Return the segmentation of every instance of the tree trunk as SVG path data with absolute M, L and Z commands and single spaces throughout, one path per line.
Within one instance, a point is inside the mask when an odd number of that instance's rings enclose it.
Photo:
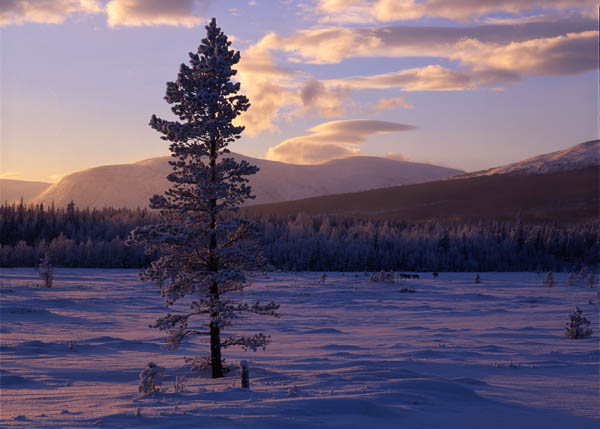
M 212 378 L 219 378 L 223 377 L 223 371 L 221 354 L 220 337 L 220 328 L 215 324 L 211 322 L 210 329 L 211 355 Z
M 223 371 L 221 354 L 220 333 L 220 327 L 213 321 L 218 317 L 217 313 L 211 314 L 210 333 L 211 360 L 212 378 L 219 378 L 223 377 Z M 209 201 L 209 211 L 211 219 L 210 222 L 211 233 L 209 245 L 209 271 L 218 272 L 218 265 L 214 253 L 217 247 L 217 241 L 215 233 L 216 223 L 216 217 L 214 212 L 216 205 L 216 198 L 211 197 Z M 217 153 L 217 142 L 213 139 L 210 146 L 210 176 L 209 178 L 212 183 L 216 182 L 215 172 Z M 219 285 L 214 281 L 210 291 L 212 299 L 212 306 L 216 305 L 219 301 Z

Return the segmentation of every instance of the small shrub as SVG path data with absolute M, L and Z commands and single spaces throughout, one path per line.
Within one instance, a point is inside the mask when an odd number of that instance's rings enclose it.
M 479 273 L 477 273 L 474 279 L 474 283 L 476 284 L 480 284 L 481 283 L 481 279 Z
M 553 275 L 554 274 L 550 271 L 549 271 L 546 276 L 543 282 L 546 286 L 550 288 L 554 286 L 555 285 L 555 281 Z
M 184 387 L 185 377 L 183 376 L 179 377 L 177 375 L 173 383 L 173 388 L 174 392 L 179 393 L 180 393 L 184 392 L 185 388 Z
M 152 362 L 149 362 L 144 369 L 140 372 L 139 377 L 140 383 L 138 388 L 138 392 L 143 396 L 150 396 L 156 393 L 160 392 L 160 386 L 162 383 L 161 379 L 164 374 L 165 369 L 161 367 Z
M 590 273 L 586 279 L 586 283 L 589 288 L 594 288 L 595 284 L 597 283 L 597 279 L 594 273 Z
M 372 282 L 394 282 L 394 274 L 391 270 L 389 273 L 382 270 L 382 271 L 374 273 L 371 275 L 370 280 Z
M 573 313 L 569 317 L 569 321 L 566 323 L 564 336 L 569 339 L 575 339 L 586 338 L 591 336 L 593 332 L 590 326 L 591 324 L 589 320 L 582 315 L 582 310 L 577 306 Z
M 583 266 L 579 272 L 578 275 L 578 279 L 582 281 L 584 281 L 587 275 L 588 275 L 588 271 L 587 267 Z
M 53 281 L 54 268 L 51 264 L 51 259 L 49 253 L 45 253 L 45 254 L 40 263 L 38 267 L 40 277 L 43 281 L 45 287 L 50 288 L 52 287 Z

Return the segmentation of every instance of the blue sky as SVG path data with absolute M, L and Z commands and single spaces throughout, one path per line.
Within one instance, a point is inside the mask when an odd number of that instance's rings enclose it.
M 242 120 L 247 130 L 231 150 L 252 156 L 296 163 L 320 163 L 339 156 L 361 155 L 386 156 L 473 170 L 491 167 L 598 138 L 598 37 L 595 1 L 581 0 L 324 0 L 287 1 L 119 0 L 10 0 L 0 5 L 1 91 L 1 118 L 0 177 L 27 180 L 55 181 L 67 173 L 103 164 L 127 163 L 168 153 L 168 147 L 147 124 L 151 114 L 171 118 L 164 96 L 165 82 L 175 79 L 179 64 L 197 47 L 205 31 L 203 26 L 212 15 L 242 54 L 238 77 L 253 106 Z

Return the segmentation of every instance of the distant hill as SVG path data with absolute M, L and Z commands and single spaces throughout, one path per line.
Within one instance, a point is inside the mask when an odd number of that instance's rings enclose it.
M 24 201 L 28 201 L 40 194 L 52 185 L 51 183 L 32 181 L 28 181 L 8 179 L 0 179 L 0 203 L 2 204 L 6 202 L 10 203 L 21 200 L 22 197 Z
M 231 154 L 238 159 L 244 159 L 260 168 L 259 173 L 251 177 L 251 183 L 256 199 L 249 204 L 270 203 L 316 196 L 372 189 L 404 184 L 427 182 L 462 173 L 464 171 L 426 164 L 393 160 L 375 157 L 353 157 L 334 160 L 320 165 L 295 165 Z M 149 198 L 154 194 L 163 192 L 169 186 L 165 178 L 172 168 L 168 165 L 169 156 L 148 159 L 131 164 L 109 165 L 92 168 L 68 175 L 31 201 L 35 203 L 43 202 L 47 204 L 53 201 L 58 206 L 64 206 L 72 200 L 80 207 L 103 207 L 107 206 L 137 208 L 147 206 Z
M 327 214 L 356 215 L 378 218 L 414 221 L 441 219 L 471 220 L 496 218 L 511 219 L 520 218 L 527 221 L 544 221 L 577 222 L 598 221 L 600 167 L 588 167 L 581 169 L 543 174 L 521 175 L 499 175 L 483 176 L 454 180 L 446 180 L 353 193 L 340 194 L 245 208 L 245 215 L 274 215 L 279 216 L 292 215 L 303 212 L 310 215 Z
M 593 140 L 576 145 L 560 151 L 541 155 L 518 162 L 482 171 L 452 176 L 440 181 L 320 197 L 252 207 L 247 209 L 247 214 L 290 215 L 302 212 L 313 215 L 322 214 L 343 214 L 415 221 L 433 219 L 445 219 L 514 218 L 519 217 L 533 221 L 548 220 L 581 222 L 598 220 L 600 204 L 600 140 Z
M 571 170 L 594 166 L 600 166 L 600 140 L 591 140 L 562 150 L 533 157 L 517 162 L 498 167 L 480 171 L 467 173 L 452 177 L 452 179 L 474 177 L 479 176 L 499 174 L 539 174 Z

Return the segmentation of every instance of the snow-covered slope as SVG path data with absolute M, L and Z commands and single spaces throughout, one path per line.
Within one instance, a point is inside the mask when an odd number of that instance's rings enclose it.
M 316 196 L 357 191 L 437 180 L 453 175 L 462 173 L 462 171 L 433 165 L 393 160 L 375 157 L 354 157 L 335 160 L 319 165 L 296 165 L 259 159 L 233 154 L 238 159 L 244 159 L 259 167 L 261 171 L 251 178 L 251 183 L 254 193 L 257 197 L 251 204 L 267 203 L 306 198 Z M 37 197 L 32 202 L 54 203 L 58 206 L 64 206 L 72 200 L 80 207 L 103 207 L 107 206 L 136 208 L 147 206 L 150 196 L 165 191 L 168 184 L 165 178 L 172 168 L 168 165 L 169 156 L 148 159 L 132 164 L 110 165 L 92 168 L 68 175 Z
M 53 184 L 43 182 L 6 179 L 0 179 L 0 203 L 6 202 L 11 203 L 19 200 L 22 198 L 26 201 L 30 200 L 48 188 Z
M 499 174 L 540 174 L 578 169 L 593 166 L 600 166 L 600 140 L 593 140 L 582 143 L 576 145 L 560 151 L 540 155 L 517 162 L 485 170 L 463 174 L 452 177 L 452 179 Z
M 227 347 L 223 355 L 232 370 L 222 379 L 211 379 L 205 371 L 192 372 L 183 359 L 208 352 L 209 346 L 201 335 L 188 338 L 177 351 L 161 348 L 163 333 L 147 327 L 167 311 L 155 285 L 140 283 L 136 270 L 57 269 L 53 289 L 35 287 L 40 280 L 35 269 L 3 269 L 0 308 L 2 319 L 0 422 L 1 428 L 210 428 L 214 429 L 387 428 L 584 429 L 599 428 L 598 387 L 600 381 L 597 325 L 599 321 L 594 292 L 579 281 L 568 287 L 566 273 L 555 273 L 556 286 L 548 289 L 536 273 L 481 273 L 482 284 L 474 284 L 475 273 L 441 273 L 434 279 L 430 273 L 399 283 L 374 283 L 361 273 L 327 273 L 326 281 L 319 283 L 322 273 L 269 273 L 269 277 L 256 276 L 241 301 L 273 300 L 281 305 L 283 318 L 247 318 L 237 326 L 243 332 L 265 332 L 273 339 L 266 350 L 248 351 Z M 150 360 L 166 370 L 162 379 L 165 392 L 148 397 L 137 396 L 138 374 Z M 593 338 L 575 340 L 563 338 L 564 326 L 575 307 L 579 306 L 594 328 Z M 250 389 L 241 389 L 237 364 L 242 359 L 250 361 Z M 188 301 L 179 303 L 172 311 L 188 310 Z M 402 287 L 414 288 L 416 293 L 399 293 Z M 174 384 L 177 376 L 183 388 L 176 391 Z

